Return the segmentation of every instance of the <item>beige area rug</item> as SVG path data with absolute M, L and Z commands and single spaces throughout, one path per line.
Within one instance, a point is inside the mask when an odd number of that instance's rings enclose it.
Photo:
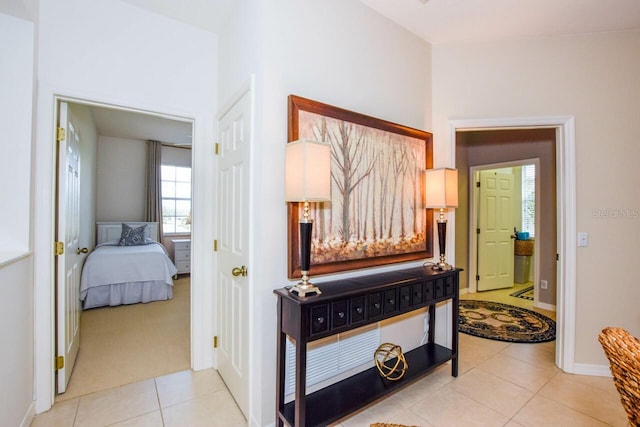
M 188 276 L 174 281 L 174 298 L 170 300 L 113 307 L 104 307 L 83 311 L 81 319 L 81 337 L 79 354 L 66 392 L 55 397 L 57 402 L 158 376 L 183 370 L 190 368 L 190 280 Z

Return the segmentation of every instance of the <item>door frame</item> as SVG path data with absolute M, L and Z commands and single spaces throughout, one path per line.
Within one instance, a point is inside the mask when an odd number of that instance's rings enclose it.
M 538 117 L 467 119 L 449 120 L 449 164 L 455 164 L 456 140 L 457 132 L 493 130 L 503 130 L 545 128 L 552 128 L 556 130 L 556 192 L 557 206 L 556 210 L 557 222 L 557 247 L 559 258 L 557 268 L 557 304 L 555 362 L 558 367 L 567 373 L 576 373 L 575 354 L 576 305 L 576 183 L 575 158 L 575 116 L 544 116 Z
M 53 254 L 55 215 L 56 160 L 55 133 L 59 102 L 118 109 L 192 123 L 192 169 L 193 183 L 192 227 L 203 231 L 197 235 L 208 236 L 212 234 L 211 228 L 204 219 L 208 217 L 210 198 L 206 194 L 208 177 L 211 173 L 211 167 L 205 167 L 212 157 L 206 137 L 206 118 L 198 114 L 181 111 L 172 111 L 163 106 L 134 105 L 130 102 L 121 103 L 108 99 L 97 99 L 94 94 L 81 93 L 74 95 L 64 90 L 58 91 L 44 85 L 41 89 L 41 97 L 47 101 L 38 103 L 37 142 L 39 156 L 36 156 L 34 182 L 35 191 L 34 202 L 36 206 L 34 217 L 34 320 L 35 412 L 40 413 L 49 410 L 55 401 L 55 372 L 54 368 L 56 315 L 55 306 L 55 258 Z M 208 247 L 205 237 L 192 239 L 193 256 L 192 258 L 190 316 L 191 328 L 190 341 L 191 369 L 196 370 L 212 367 L 212 347 L 208 344 L 212 335 L 211 306 L 210 291 L 203 285 L 211 275 L 211 267 L 202 259 L 208 253 L 201 248 Z
M 520 166 L 534 164 L 536 168 L 535 181 L 535 233 L 539 237 L 539 189 L 540 175 L 539 177 L 540 163 L 538 158 L 533 159 L 519 160 L 499 163 L 495 163 L 470 167 L 469 180 L 469 188 L 473 190 L 473 194 L 470 194 L 469 201 L 469 250 L 468 255 L 469 263 L 468 286 L 468 293 L 477 293 L 477 282 L 475 278 L 477 275 L 477 260 L 478 250 L 477 233 L 473 232 L 477 229 L 478 217 L 478 192 L 475 185 L 475 174 L 480 171 Z M 533 282 L 536 283 L 539 276 L 539 257 L 534 257 L 534 275 Z M 534 241 L 534 254 L 539 253 L 539 242 L 537 238 Z M 534 286 L 534 307 L 538 302 L 538 291 L 536 286 Z

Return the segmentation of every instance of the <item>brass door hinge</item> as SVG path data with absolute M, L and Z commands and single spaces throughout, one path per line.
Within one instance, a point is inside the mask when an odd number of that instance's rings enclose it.
M 64 368 L 64 356 L 57 356 L 55 359 L 55 370 L 59 370 Z
M 219 153 L 219 143 L 215 143 L 215 154 L 218 155 Z
M 479 281 L 480 280 L 480 276 L 478 275 L 476 275 L 476 281 Z
M 64 254 L 64 242 L 60 242 L 58 241 L 54 243 L 54 255 L 56 256 Z
M 213 347 L 216 348 L 218 347 L 218 336 L 214 336 L 213 341 Z
M 63 140 L 66 139 L 66 130 L 64 129 L 65 128 L 59 127 L 57 129 L 56 139 L 58 142 Z
M 214 241 L 213 247 L 214 251 L 217 251 L 218 249 L 218 243 L 217 239 L 215 240 Z

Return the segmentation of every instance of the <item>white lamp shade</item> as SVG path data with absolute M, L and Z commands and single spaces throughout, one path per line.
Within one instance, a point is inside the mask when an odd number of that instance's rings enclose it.
M 285 162 L 286 166 L 285 175 L 286 184 L 285 193 L 285 200 L 291 202 L 311 202 L 330 201 L 331 183 L 330 171 L 331 157 L 330 144 L 306 139 L 301 139 L 287 144 Z
M 458 174 L 456 169 L 444 168 L 438 169 L 427 169 L 425 174 L 426 188 L 425 186 L 426 196 L 426 208 L 454 208 L 458 206 Z

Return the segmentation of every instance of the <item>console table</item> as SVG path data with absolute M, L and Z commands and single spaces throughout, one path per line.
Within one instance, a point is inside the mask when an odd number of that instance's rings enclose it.
M 459 269 L 444 271 L 433 270 L 429 267 L 418 267 L 327 282 L 318 285 L 322 292 L 320 295 L 301 297 L 291 294 L 286 287 L 274 290 L 278 298 L 276 426 L 287 425 L 299 427 L 323 426 L 336 421 L 383 396 L 420 378 L 439 365 L 451 360 L 453 377 L 458 375 L 458 361 Z M 308 395 L 306 389 L 307 343 L 399 315 L 428 306 L 429 324 L 427 344 L 405 353 L 408 368 L 401 380 L 393 381 L 383 379 L 375 366 Z M 435 343 L 435 304 L 447 300 L 452 300 L 452 345 L 450 349 Z M 286 339 L 289 335 L 295 342 L 295 399 L 285 404 L 285 387 Z

